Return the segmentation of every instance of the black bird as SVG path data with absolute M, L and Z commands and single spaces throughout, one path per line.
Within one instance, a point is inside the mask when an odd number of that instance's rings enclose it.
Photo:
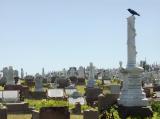
M 131 9 L 126 9 L 133 15 L 141 16 L 139 15 L 141 14 L 139 14 L 135 11 Z

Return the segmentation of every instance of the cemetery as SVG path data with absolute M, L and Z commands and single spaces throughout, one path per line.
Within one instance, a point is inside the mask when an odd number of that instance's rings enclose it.
M 123 47 L 127 47 L 126 54 L 127 54 L 125 67 L 123 67 L 123 62 L 120 60 L 118 68 L 108 69 L 96 67 L 93 62 L 88 63 L 87 67 L 83 66 L 77 66 L 77 65 L 66 68 L 56 71 L 51 71 L 45 72 L 44 66 L 42 69 L 42 73 L 30 74 L 25 74 L 23 68 L 20 69 L 20 73 L 14 66 L 9 66 L 3 67 L 0 72 L 0 119 L 160 119 L 160 65 L 156 64 L 149 64 L 145 61 L 141 61 L 138 64 L 137 54 L 140 54 L 136 45 L 140 43 L 140 41 L 136 39 L 137 34 L 140 34 L 136 23 L 136 19 L 140 18 L 140 14 L 135 11 L 131 9 L 127 9 L 131 14 L 124 23 L 127 27 L 126 37 L 127 39 L 127 44 Z M 74 50 L 80 50 L 78 49 L 74 49 L 74 45 L 73 47 Z M 138 56 L 141 58 L 141 55 Z M 60 56 L 63 54 L 59 54 Z

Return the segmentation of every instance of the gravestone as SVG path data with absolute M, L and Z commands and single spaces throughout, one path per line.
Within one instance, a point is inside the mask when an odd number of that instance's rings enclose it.
M 20 100 L 20 98 L 19 91 L 11 90 L 13 91 L 9 90 L 6 90 L 2 92 L 2 98 L 3 102 L 19 102 Z
M 12 67 L 13 66 L 9 66 L 7 73 L 6 80 L 6 82 L 7 80 L 6 85 L 15 85 L 14 76 L 14 71 Z
M 39 119 L 70 119 L 70 114 L 68 108 L 69 107 L 64 107 L 66 106 L 62 107 L 42 107 L 40 110 L 40 114 Z
M 19 92 L 20 94 L 20 100 L 23 101 L 25 97 L 26 99 L 29 95 L 29 87 L 28 86 L 18 85 L 5 85 L 4 90 L 17 90 L 21 92 Z
M 98 95 L 102 93 L 102 89 L 100 89 L 97 85 L 96 87 L 95 74 L 95 69 L 92 62 L 91 64 L 90 62 L 89 72 L 89 76 L 86 88 L 85 87 L 85 92 L 87 104 L 92 105 L 93 103 L 93 102 L 98 100 Z
M 98 111 L 91 110 L 87 110 L 83 112 L 83 119 L 98 119 Z
M 7 119 L 7 108 L 6 107 L 2 105 L 1 107 L 0 105 L 0 119 Z
M 73 94 L 73 93 L 77 91 L 77 89 L 75 88 L 73 89 L 65 89 L 65 92 L 67 96 L 69 96 Z
M 78 79 L 78 84 L 85 84 L 85 70 L 81 65 L 78 70 L 78 77 L 77 75 Z
M 75 102 L 75 107 L 72 109 L 72 113 L 77 114 L 81 114 L 81 105 L 78 101 L 76 104 Z
M 38 92 L 43 92 L 43 77 L 39 75 L 38 74 L 35 78 L 35 91 Z
M 95 70 L 93 64 L 94 63 L 90 63 L 89 72 L 89 76 L 87 84 L 88 89 L 89 88 L 94 88 L 96 84 L 95 77 Z
M 136 35 L 135 30 L 135 16 L 131 16 L 127 19 L 128 21 L 128 39 L 127 43 L 128 49 L 128 61 L 126 70 L 128 73 L 127 85 L 126 89 L 121 91 L 121 94 L 118 101 L 119 105 L 127 106 L 128 107 L 137 106 L 141 107 L 146 106 L 148 106 L 148 99 L 147 99 L 145 94 L 142 89 L 141 80 L 142 80 L 141 73 L 143 72 L 143 68 L 139 67 L 136 66 L 136 57 L 137 51 L 136 53 L 135 38 Z
M 77 71 L 76 67 L 70 67 L 69 72 L 68 70 L 69 76 L 70 81 L 71 79 L 71 83 L 76 84 L 77 84 L 78 81 L 77 76 Z
M 119 109 L 118 107 L 119 114 L 121 117 L 122 118 L 126 118 L 128 115 L 133 116 L 137 116 L 137 115 L 142 118 L 154 115 L 150 107 L 148 107 L 149 103 L 145 93 L 144 92 L 142 86 L 142 72 L 145 70 L 141 67 L 138 67 L 136 64 L 136 56 L 137 54 L 135 40 L 136 33 L 135 26 L 135 16 L 133 15 L 127 18 L 128 27 L 128 31 L 127 50 L 127 67 L 125 70 L 128 74 L 127 81 L 127 85 L 126 83 L 125 89 L 122 88 L 118 101 Z
M 63 77 L 58 77 L 60 78 L 57 77 L 54 83 L 57 85 L 57 88 L 63 88 L 68 87 L 71 83 L 70 79 L 67 79 Z
M 21 79 L 24 79 L 24 71 L 22 67 L 21 70 Z
M 64 90 L 62 89 L 49 89 L 48 88 L 47 93 L 48 98 L 64 98 L 65 97 Z
M 31 75 L 27 75 L 24 77 L 25 83 L 28 87 L 36 86 L 35 85 L 34 78 L 35 77 Z
M 79 104 L 83 105 L 85 104 L 85 100 L 84 97 L 82 97 L 80 93 L 76 91 L 75 92 L 74 91 L 72 95 L 70 95 L 70 97 L 68 99 L 69 103 L 72 104 L 81 103 Z
M 115 85 L 113 84 L 109 86 L 111 87 L 110 88 L 111 94 L 120 94 L 120 85 L 116 84 Z

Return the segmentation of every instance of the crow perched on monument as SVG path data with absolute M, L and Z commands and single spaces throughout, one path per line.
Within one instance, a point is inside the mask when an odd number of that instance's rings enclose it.
M 135 11 L 131 9 L 126 9 L 133 15 L 141 16 L 139 15 L 141 14 L 139 14 Z

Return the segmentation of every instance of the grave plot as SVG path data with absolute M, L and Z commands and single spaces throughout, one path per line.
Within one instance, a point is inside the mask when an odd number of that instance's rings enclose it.
M 84 105 L 85 104 L 85 100 L 84 97 L 83 97 L 78 93 L 80 92 L 74 92 L 68 99 L 69 103 L 72 104 L 81 103 L 79 104 Z
M 77 89 L 65 89 L 65 92 L 67 96 L 69 96 L 73 94 L 73 93 L 77 91 Z
M 55 98 L 62 99 L 65 97 L 64 90 L 62 89 L 48 89 L 47 92 L 47 97 L 50 98 L 54 98 L 57 99 Z
M 85 99 L 83 97 L 75 98 L 69 97 L 68 100 L 70 104 L 74 104 L 75 106 L 76 103 L 80 103 L 82 105 L 86 104 L 85 103 Z
M 28 112 L 29 110 L 28 105 L 29 104 L 25 102 L 21 102 L 20 99 L 20 95 L 18 90 L 3 90 L 5 91 L 0 91 L 0 97 L 1 101 L 5 104 L 3 105 L 7 107 L 7 111 L 8 113 L 17 112 Z
M 9 90 L 11 91 L 8 90 L 6 91 L 1 92 L 2 96 L 2 101 L 5 102 L 12 102 L 17 103 L 15 102 L 20 102 L 20 98 L 19 91 L 11 90 L 13 91 Z

